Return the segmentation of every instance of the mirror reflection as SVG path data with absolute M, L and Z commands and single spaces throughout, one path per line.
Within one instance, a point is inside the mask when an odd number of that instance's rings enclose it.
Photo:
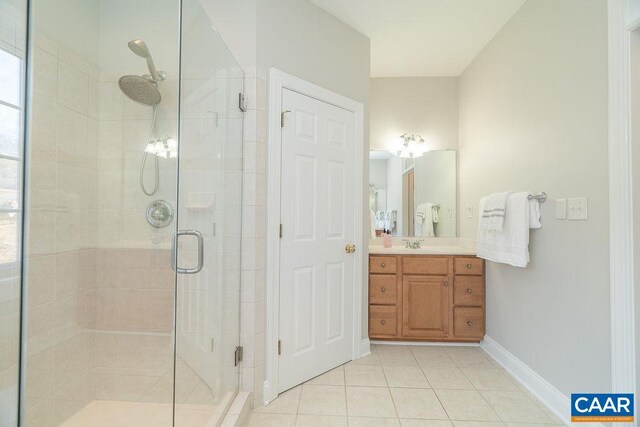
M 385 151 L 371 151 L 369 163 L 369 203 L 372 226 L 372 232 L 379 236 L 387 229 L 395 237 L 456 237 L 456 152 L 452 150 L 432 150 L 416 158 L 403 158 Z

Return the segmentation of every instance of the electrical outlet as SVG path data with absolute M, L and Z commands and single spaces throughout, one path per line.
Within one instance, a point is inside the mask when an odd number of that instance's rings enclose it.
M 567 199 L 567 216 L 569 220 L 587 220 L 588 216 L 588 201 L 586 197 L 582 197 L 580 198 L 571 198 Z
M 565 199 L 556 199 L 556 219 L 561 220 L 566 220 L 567 218 L 567 200 Z

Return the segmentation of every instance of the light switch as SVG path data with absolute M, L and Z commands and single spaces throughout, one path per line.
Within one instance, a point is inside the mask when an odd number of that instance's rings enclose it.
M 588 216 L 588 202 L 586 197 L 582 197 L 580 198 L 571 198 L 567 199 L 567 216 L 569 220 L 587 220 Z
M 556 199 L 556 219 L 562 220 L 566 220 L 567 218 L 567 200 L 565 199 Z
M 468 203 L 466 203 L 466 214 L 467 218 L 473 218 L 473 206 Z

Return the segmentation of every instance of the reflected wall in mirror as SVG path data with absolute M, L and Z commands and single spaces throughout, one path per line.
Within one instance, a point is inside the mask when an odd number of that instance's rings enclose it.
M 385 151 L 370 151 L 369 203 L 372 227 L 378 237 L 385 229 L 390 230 L 393 236 L 422 237 L 457 237 L 456 190 L 456 152 L 452 150 L 433 150 L 416 159 L 406 159 L 395 156 Z

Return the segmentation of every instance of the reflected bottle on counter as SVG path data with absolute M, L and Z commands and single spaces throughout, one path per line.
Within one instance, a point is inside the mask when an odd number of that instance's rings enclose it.
M 389 230 L 385 229 L 383 232 L 383 246 L 386 248 L 391 248 L 392 246 L 392 239 L 391 230 Z

